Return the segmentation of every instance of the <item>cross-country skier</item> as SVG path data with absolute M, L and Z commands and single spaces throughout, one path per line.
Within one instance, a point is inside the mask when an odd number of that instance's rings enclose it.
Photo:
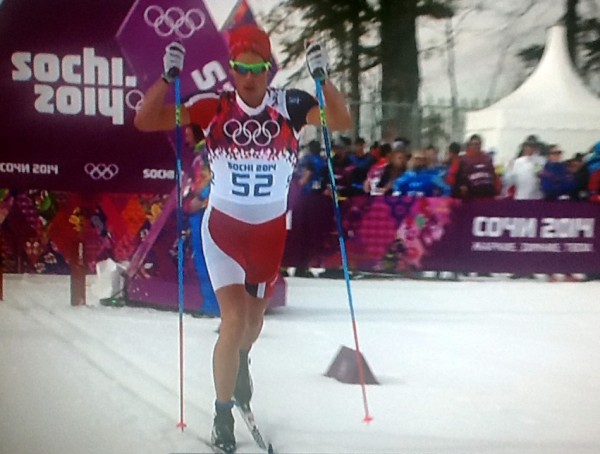
M 246 25 L 231 31 L 229 39 L 230 62 L 235 90 L 199 96 L 191 99 L 181 110 L 181 124 L 197 123 L 204 131 L 213 176 L 209 202 L 202 224 L 203 244 L 207 265 L 220 307 L 222 322 L 213 355 L 213 372 L 216 394 L 214 426 L 211 437 L 214 445 L 225 452 L 234 452 L 236 446 L 232 408 L 234 400 L 241 406 L 249 408 L 252 391 L 248 366 L 248 354 L 262 328 L 264 312 L 279 272 L 286 235 L 285 217 L 287 194 L 297 156 L 299 132 L 305 124 L 320 125 L 320 111 L 316 99 L 304 90 L 268 88 L 268 75 L 272 60 L 271 46 L 268 34 L 254 25 Z M 175 106 L 165 104 L 165 98 L 174 79 L 173 74 L 183 70 L 185 48 L 175 41 L 166 47 L 164 58 L 164 74 L 145 93 L 142 107 L 135 117 L 135 125 L 142 131 L 163 131 L 175 128 Z M 328 78 L 328 58 L 323 46 L 313 42 L 306 48 L 306 61 L 311 76 L 321 81 L 326 104 L 326 112 L 329 128 L 333 130 L 347 130 L 351 128 L 351 120 L 343 96 Z

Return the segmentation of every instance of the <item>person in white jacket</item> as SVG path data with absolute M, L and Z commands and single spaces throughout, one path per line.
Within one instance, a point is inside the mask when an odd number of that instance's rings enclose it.
M 511 186 L 515 187 L 514 200 L 530 200 L 543 199 L 544 195 L 540 187 L 540 182 L 539 175 L 544 167 L 546 160 L 540 153 L 541 145 L 535 137 L 528 137 L 523 144 L 522 152 L 520 157 L 516 158 L 504 176 L 504 187 L 507 188 Z

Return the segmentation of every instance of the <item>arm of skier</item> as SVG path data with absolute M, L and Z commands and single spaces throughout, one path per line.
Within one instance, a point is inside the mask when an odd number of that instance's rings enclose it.
M 175 112 L 176 108 L 174 104 L 165 104 L 164 99 L 171 87 L 160 77 L 147 91 L 144 96 L 141 108 L 136 114 L 134 124 L 139 130 L 147 132 L 152 131 L 165 131 L 175 129 Z M 190 121 L 189 113 L 186 107 L 182 104 L 181 109 L 181 125 L 188 125 Z
M 352 128 L 352 121 L 343 95 L 332 82 L 328 79 L 329 63 L 327 53 L 324 47 L 318 43 L 314 42 L 309 44 L 306 50 L 306 60 L 308 69 L 311 76 L 317 83 L 321 83 L 323 95 L 325 102 L 325 111 L 328 127 L 332 130 L 348 130 Z M 319 126 L 321 123 L 320 110 L 318 106 L 314 106 L 308 113 L 306 119 L 308 124 Z
M 348 130 L 352 128 L 352 122 L 350 114 L 347 108 L 343 94 L 339 91 L 331 81 L 325 81 L 322 85 L 325 102 L 326 106 L 325 111 L 328 127 L 332 130 Z M 308 111 L 307 118 L 307 123 L 318 127 L 321 123 L 319 106 L 315 106 Z
M 173 42 L 165 48 L 165 54 L 163 59 L 164 69 L 164 73 L 145 93 L 140 110 L 136 114 L 134 121 L 134 125 L 139 129 L 143 131 L 165 131 L 175 128 L 175 112 L 176 108 L 174 104 L 165 104 L 165 98 L 170 89 L 171 84 L 175 78 L 175 74 L 179 74 L 183 67 L 183 63 L 185 50 L 181 44 L 177 42 Z M 190 121 L 189 113 L 183 104 L 181 107 L 181 125 L 188 125 Z

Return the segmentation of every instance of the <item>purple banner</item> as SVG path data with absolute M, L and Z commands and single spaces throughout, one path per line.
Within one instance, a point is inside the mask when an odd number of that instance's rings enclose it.
M 174 169 L 174 155 L 167 136 L 143 135 L 131 125 L 142 95 L 137 78 L 124 59 L 114 37 L 131 4 L 131 0 L 79 1 L 56 0 L 40 2 L 35 0 L 5 0 L 0 7 L 0 107 L 2 121 L 0 125 L 0 187 L 21 188 L 38 188 L 87 192 L 128 192 L 133 191 L 168 192 L 173 185 Z
M 138 80 L 138 85 L 144 91 L 155 82 L 163 70 L 162 62 L 165 48 L 170 42 L 180 41 L 186 49 L 184 68 L 181 75 L 181 89 L 183 98 L 200 91 L 212 91 L 233 86 L 229 70 L 228 46 L 222 35 L 217 29 L 212 18 L 203 1 L 199 0 L 137 0 L 117 33 L 117 39 L 127 60 Z
M 0 145 L 0 187 L 16 189 L 39 189 L 97 193 L 104 192 L 130 192 L 169 193 L 174 186 L 175 160 L 172 139 L 165 133 L 141 133 L 133 127 L 133 118 L 141 103 L 144 90 L 160 76 L 165 45 L 174 40 L 181 40 L 187 48 L 186 65 L 181 77 L 183 95 L 226 87 L 230 84 L 226 43 L 201 0 L 105 0 L 101 2 L 94 0 L 69 1 L 5 0 L 0 5 Z
M 449 198 L 371 197 L 366 196 L 347 199 L 343 204 L 343 218 L 350 268 L 360 270 L 393 273 L 415 270 L 429 270 L 471 272 L 541 273 L 598 273 L 600 269 L 600 210 L 597 204 L 581 202 L 514 201 L 510 200 L 463 202 Z M 325 223 L 323 233 L 308 232 L 302 223 L 293 223 L 286 247 L 286 264 L 291 266 L 308 263 L 313 266 L 332 268 L 341 265 L 339 249 L 332 239 L 331 226 Z M 302 198 L 294 211 L 314 213 L 317 207 L 328 201 L 328 197 L 316 195 L 311 198 Z M 307 250 L 315 251 L 309 259 L 300 260 Z M 317 237 L 325 239 L 316 245 L 312 244 Z
M 450 198 L 426 198 L 357 196 L 342 201 L 342 218 L 350 267 L 355 270 L 397 273 L 412 270 L 498 272 L 523 274 L 540 273 L 600 273 L 600 206 L 591 202 L 499 201 L 465 202 Z M 128 260 L 133 264 L 129 276 L 141 269 L 145 275 L 165 279 L 176 275 L 174 217 L 167 212 L 174 207 L 174 198 L 145 194 L 100 194 L 87 198 L 74 193 L 31 190 L 10 192 L 0 190 L 0 255 L 6 271 L 15 272 L 19 265 L 29 264 L 28 272 L 52 272 L 77 256 L 79 242 L 83 241 L 90 271 L 97 261 L 110 257 L 116 261 Z M 340 268 L 341 260 L 331 197 L 319 193 L 299 194 L 299 187 L 293 183 L 289 204 L 291 229 L 287 237 L 283 266 Z M 152 263 L 151 268 L 139 267 L 143 263 Z
M 588 272 L 600 271 L 600 211 L 597 204 L 585 202 L 568 202 L 520 201 L 504 200 L 491 203 L 481 202 L 465 203 L 458 208 L 455 214 L 457 221 L 456 239 L 459 246 L 456 252 L 463 264 L 456 266 L 473 271 L 532 273 L 543 273 L 560 272 L 565 273 Z

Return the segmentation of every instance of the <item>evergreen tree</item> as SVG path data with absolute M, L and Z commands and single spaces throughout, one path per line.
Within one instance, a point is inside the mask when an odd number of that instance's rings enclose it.
M 452 0 L 381 0 L 377 1 L 357 0 L 283 0 L 266 20 L 271 29 L 284 35 L 282 42 L 285 56 L 281 66 L 287 67 L 304 55 L 304 40 L 317 36 L 324 37 L 329 49 L 333 49 L 332 58 L 333 69 L 344 73 L 349 80 L 351 101 L 360 102 L 361 72 L 376 66 L 381 66 L 381 91 L 383 126 L 383 138 L 390 140 L 399 135 L 413 135 L 417 128 L 412 113 L 418 99 L 420 78 L 416 34 L 416 21 L 419 16 L 426 15 L 438 18 L 450 17 L 452 13 Z M 359 111 L 357 106 L 353 108 L 354 123 L 358 125 Z
M 382 136 L 389 141 L 398 135 L 416 137 L 419 126 L 418 119 L 417 103 L 419 95 L 420 77 L 416 36 L 416 24 L 418 16 L 429 16 L 437 18 L 452 17 L 451 1 L 417 0 L 380 0 L 379 4 L 378 19 L 380 26 L 380 59 L 382 78 L 382 115 L 383 119 Z
M 591 85 L 594 79 L 600 80 L 600 19 L 597 17 L 582 17 L 578 10 L 579 0 L 565 0 L 564 6 L 565 12 L 563 19 L 567 32 L 567 42 L 570 55 L 574 65 L 577 70 L 586 81 Z M 544 45 L 535 44 L 521 50 L 517 54 L 528 70 L 533 70 L 543 55 Z M 600 86 L 596 86 L 596 91 L 600 92 Z
M 593 87 L 593 80 L 596 80 L 595 91 L 600 94 L 600 19 L 596 17 L 593 18 L 585 19 L 580 22 L 579 33 L 579 42 L 581 51 L 580 62 L 580 69 L 584 76 Z
M 360 73 L 376 65 L 370 57 L 374 52 L 373 47 L 369 48 L 362 45 L 361 38 L 367 35 L 376 14 L 367 0 L 288 0 L 283 2 L 265 18 L 269 28 L 282 36 L 281 42 L 285 57 L 281 63 L 282 67 L 289 67 L 304 57 L 305 42 L 313 38 L 323 41 L 329 52 L 333 72 L 343 78 L 343 82 L 349 85 L 348 91 L 351 99 L 351 110 L 355 131 L 359 130 L 360 107 L 361 91 Z M 304 67 L 302 66 L 289 79 L 293 81 L 304 75 Z

